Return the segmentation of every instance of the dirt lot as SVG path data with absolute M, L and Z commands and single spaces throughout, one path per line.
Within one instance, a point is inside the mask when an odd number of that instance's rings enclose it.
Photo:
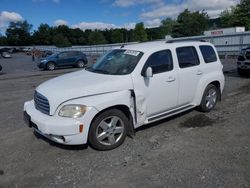
M 96 151 L 89 147 L 81 146 L 68 147 L 55 144 L 39 136 L 35 135 L 31 129 L 27 128 L 22 119 L 24 102 L 31 99 L 35 88 L 42 82 L 51 78 L 78 69 L 63 69 L 52 72 L 38 70 L 31 58 L 24 55 L 16 54 L 10 60 L 0 59 L 3 69 L 0 75 L 0 187 L 79 187 L 188 187 L 193 188 L 208 187 L 245 188 L 250 187 L 250 78 L 241 78 L 237 75 L 234 62 L 225 61 L 225 68 L 226 84 L 222 102 L 218 103 L 216 109 L 210 113 L 205 114 L 192 110 L 188 112 L 138 129 L 134 138 L 127 138 L 124 144 L 115 150 L 104 152 Z

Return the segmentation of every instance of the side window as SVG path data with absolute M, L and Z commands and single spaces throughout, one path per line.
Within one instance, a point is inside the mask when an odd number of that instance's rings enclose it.
M 213 48 L 211 47 L 213 46 L 205 45 L 201 45 L 203 46 L 199 46 L 201 52 L 205 62 L 208 63 L 215 62 L 217 61 L 217 57 L 215 52 Z
M 169 71 L 173 69 L 173 64 L 172 55 L 170 50 L 163 50 L 154 53 L 149 57 L 145 64 L 144 69 L 144 70 L 148 68 L 149 67 L 151 67 L 153 71 L 153 74 L 161 73 L 164 72 Z
M 59 58 L 63 58 L 67 57 L 67 53 L 65 52 L 63 52 L 58 55 Z
M 187 47 L 180 47 L 176 49 L 176 51 L 177 55 L 180 68 L 185 68 L 195 66 L 200 64 L 198 55 L 196 50 L 195 47 L 191 46 Z
M 72 51 L 68 51 L 70 52 L 67 52 L 67 57 L 71 57 L 76 55 L 77 52 Z

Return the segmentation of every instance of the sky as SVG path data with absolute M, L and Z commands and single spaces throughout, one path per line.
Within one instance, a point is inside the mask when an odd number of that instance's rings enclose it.
M 87 29 L 124 28 L 130 29 L 134 27 L 136 23 L 143 22 L 146 27 L 156 27 L 160 25 L 162 19 L 169 17 L 172 18 L 176 18 L 180 12 L 187 8 L 192 11 L 197 11 L 205 10 L 211 18 L 217 17 L 224 10 L 237 4 L 238 0 L 89 0 L 13 0 L 0 0 L 0 31 L 4 33 L 10 21 L 21 21 L 26 20 L 33 25 L 33 29 L 36 29 L 42 23 L 46 23 L 51 26 L 66 25 L 72 28 L 79 28 L 83 30 Z

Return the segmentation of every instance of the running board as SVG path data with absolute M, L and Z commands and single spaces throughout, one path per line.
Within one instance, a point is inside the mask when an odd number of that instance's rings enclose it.
M 195 107 L 194 105 L 190 105 L 183 107 L 170 111 L 168 111 L 164 113 L 151 117 L 148 118 L 148 122 L 151 122 L 156 121 L 162 119 L 163 119 L 172 115 L 177 114 L 184 111 L 191 109 Z

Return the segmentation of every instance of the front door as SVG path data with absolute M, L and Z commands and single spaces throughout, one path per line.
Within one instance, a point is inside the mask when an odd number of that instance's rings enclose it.
M 58 66 L 64 66 L 71 65 L 74 60 L 74 59 L 71 54 L 73 53 L 69 51 L 70 52 L 64 52 L 60 53 L 57 60 Z
M 163 50 L 154 53 L 149 57 L 142 71 L 145 71 L 149 67 L 151 67 L 153 71 L 153 77 L 143 77 L 143 85 L 144 85 L 143 89 L 145 94 L 146 100 L 146 109 L 147 117 L 153 116 L 167 111 L 173 109 L 177 106 L 178 94 L 179 85 L 178 84 L 178 75 L 173 64 L 172 54 L 170 50 Z

